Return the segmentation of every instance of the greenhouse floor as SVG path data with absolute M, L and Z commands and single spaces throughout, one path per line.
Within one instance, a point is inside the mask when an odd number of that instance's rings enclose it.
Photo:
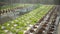
M 60 34 L 60 21 L 59 23 L 58 30 L 58 34 Z
M 60 20 L 59 23 L 57 33 L 60 34 Z M 60 4 L 59 6 L 59 18 L 60 16 Z

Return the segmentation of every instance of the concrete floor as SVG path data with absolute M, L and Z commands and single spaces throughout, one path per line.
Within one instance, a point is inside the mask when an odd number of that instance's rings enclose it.
M 60 34 L 60 21 L 59 19 L 59 24 L 57 32 L 59 33 L 57 34 Z M 60 4 L 59 6 L 59 18 L 60 16 Z
M 60 24 L 59 22 L 58 30 L 58 34 L 60 34 Z

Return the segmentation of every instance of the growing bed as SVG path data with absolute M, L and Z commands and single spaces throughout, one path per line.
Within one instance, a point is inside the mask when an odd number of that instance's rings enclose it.
M 9 21 L 1 25 L 0 26 L 0 34 L 24 34 L 25 30 L 31 29 L 30 28 L 30 27 L 37 23 L 50 9 L 54 6 L 46 5 L 42 5 L 37 8 L 28 13 L 21 16 L 12 21 Z

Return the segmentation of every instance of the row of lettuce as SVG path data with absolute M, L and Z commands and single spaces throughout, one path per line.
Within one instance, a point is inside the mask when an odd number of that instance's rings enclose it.
M 40 6 L 34 10 L 33 10 L 30 12 L 19 17 L 12 21 L 10 21 L 1 25 L 0 26 L 0 34 L 24 34 L 24 31 L 28 30 L 29 28 L 35 24 L 48 12 L 53 6 L 47 5 L 43 5 L 41 6 Z
M 20 7 L 25 7 L 33 5 L 31 4 L 21 4 L 18 3 L 14 4 L 4 5 L 0 7 L 1 10 L 5 10 L 10 9 L 8 10 L 14 9 Z

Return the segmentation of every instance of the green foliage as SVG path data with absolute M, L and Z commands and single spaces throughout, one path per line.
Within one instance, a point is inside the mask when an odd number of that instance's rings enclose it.
M 15 4 L 5 5 L 0 8 L 2 10 L 13 9 L 20 7 L 25 7 L 33 5 L 31 4 L 21 4 L 17 3 Z
M 40 7 L 35 9 L 36 10 L 33 10 L 29 13 L 23 15 L 16 19 L 12 21 L 10 21 L 6 23 L 5 23 L 2 25 L 0 25 L 0 32 L 1 34 L 4 33 L 8 33 L 3 30 L 8 30 L 10 32 L 19 34 L 23 34 L 26 29 L 27 31 L 27 27 L 29 27 L 29 25 L 33 25 L 36 24 L 47 12 L 54 6 L 51 6 L 47 5 L 49 6 L 43 5 L 42 6 L 38 6 Z

